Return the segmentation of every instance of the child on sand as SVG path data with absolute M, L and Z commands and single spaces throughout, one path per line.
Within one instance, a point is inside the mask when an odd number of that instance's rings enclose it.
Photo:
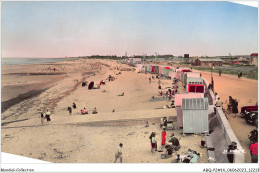
M 124 92 L 121 94 L 117 96 L 124 96 Z
M 81 114 L 84 115 L 84 114 L 88 114 L 88 110 L 87 112 L 85 106 L 84 109 L 81 110 Z
M 98 113 L 96 107 L 95 107 L 92 112 L 92 114 L 97 114 Z

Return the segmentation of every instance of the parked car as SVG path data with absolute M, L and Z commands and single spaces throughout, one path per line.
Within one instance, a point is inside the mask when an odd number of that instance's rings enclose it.
M 247 112 L 258 111 L 258 103 L 257 101 L 256 105 L 246 106 L 241 107 L 241 111 L 240 114 L 244 116 L 245 114 L 245 110 Z
M 245 115 L 245 119 L 247 123 L 250 123 L 254 125 L 258 125 L 258 112 L 257 111 L 253 111 L 249 112 L 246 111 Z

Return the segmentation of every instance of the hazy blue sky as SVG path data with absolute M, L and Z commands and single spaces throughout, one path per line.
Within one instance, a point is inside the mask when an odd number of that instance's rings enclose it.
M 146 54 L 150 55 L 155 53 L 164 54 L 182 55 L 187 52 L 192 56 L 208 55 L 209 56 L 234 54 L 250 54 L 257 51 L 258 45 L 258 8 L 227 2 L 201 2 L 2 2 L 2 57 L 51 57 L 78 56 L 98 54 L 103 55 L 124 55 L 127 50 L 128 55 Z

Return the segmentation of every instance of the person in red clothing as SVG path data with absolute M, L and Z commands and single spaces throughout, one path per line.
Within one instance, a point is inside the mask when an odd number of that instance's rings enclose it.
M 163 128 L 162 135 L 161 147 L 161 151 L 163 151 L 164 146 L 165 148 L 166 136 L 166 130 L 167 129 Z
M 251 156 L 251 163 L 258 163 L 258 143 L 256 140 L 256 142 L 251 144 L 249 148 Z

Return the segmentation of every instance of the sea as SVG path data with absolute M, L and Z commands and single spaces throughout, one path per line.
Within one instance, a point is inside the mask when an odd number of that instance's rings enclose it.
M 50 63 L 59 62 L 73 60 L 72 58 L 1 58 L 1 64 L 2 66 L 17 65 L 33 64 Z

